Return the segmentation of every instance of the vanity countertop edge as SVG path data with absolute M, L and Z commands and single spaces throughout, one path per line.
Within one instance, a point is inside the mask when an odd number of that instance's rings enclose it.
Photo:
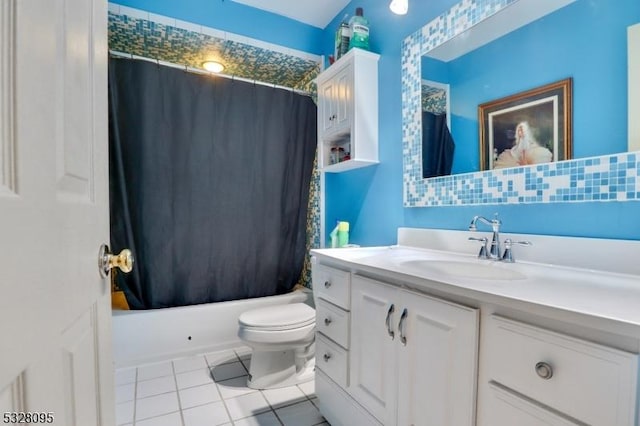
M 527 275 L 526 279 L 515 280 L 467 279 L 440 273 L 436 270 L 407 268 L 402 262 L 413 259 L 444 260 L 456 259 L 465 262 L 493 262 L 478 259 L 471 253 L 454 252 L 399 244 L 390 246 L 326 249 L 313 249 L 310 254 L 324 265 L 341 267 L 357 274 L 388 281 L 393 284 L 428 294 L 432 293 L 437 296 L 451 296 L 464 299 L 529 311 L 559 320 L 564 320 L 614 333 L 640 338 L 640 275 L 618 273 L 559 265 L 538 263 L 522 260 L 514 264 L 496 265 L 496 267 L 518 269 Z M 469 246 L 469 252 L 475 250 L 476 246 Z

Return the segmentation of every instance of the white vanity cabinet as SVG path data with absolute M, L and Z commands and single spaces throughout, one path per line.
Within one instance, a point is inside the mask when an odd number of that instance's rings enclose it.
M 478 339 L 478 310 L 404 289 L 375 280 L 353 274 L 352 283 L 350 373 L 349 393 L 384 425 L 472 426 L 475 421 L 475 411 Z
M 332 302 L 325 313 L 342 306 L 350 319 L 335 318 L 337 323 L 349 322 L 348 334 L 325 331 L 318 323 L 319 349 L 317 361 L 316 391 L 322 413 L 332 425 L 437 426 L 541 426 L 545 425 L 640 426 L 640 265 L 622 260 L 618 253 L 640 253 L 640 242 L 563 237 L 508 235 L 513 240 L 531 240 L 532 246 L 520 252 L 517 264 L 483 263 L 467 253 L 469 233 L 462 231 L 399 229 L 398 245 L 374 248 L 314 250 L 314 295 Z M 346 286 L 333 286 L 326 264 L 338 269 Z M 473 271 L 501 271 L 492 278 L 473 275 L 455 265 L 474 266 Z M 340 369 L 324 366 L 323 351 L 339 351 L 328 360 L 340 360 Z M 502 278 L 502 268 L 522 274 L 522 279 Z M 580 266 L 581 259 L 589 259 L 590 270 Z
M 339 172 L 370 165 L 378 163 L 378 54 L 354 48 L 320 74 L 316 80 L 318 91 L 318 134 L 319 168 L 326 172 Z M 343 160 L 346 154 L 349 158 Z
M 319 264 L 314 257 L 312 261 L 312 278 L 316 311 L 316 377 L 315 382 L 316 392 L 322 413 L 334 425 L 348 424 L 347 420 L 360 419 L 354 424 L 375 424 L 370 415 L 364 410 L 348 402 L 350 398 L 347 393 L 349 360 L 348 356 L 350 344 L 349 332 L 350 328 L 350 300 L 351 278 L 350 272 L 330 265 Z
M 482 352 L 484 361 L 478 426 L 550 425 L 633 426 L 636 413 L 636 388 L 638 380 L 638 355 L 496 315 L 490 315 L 483 327 L 483 341 Z

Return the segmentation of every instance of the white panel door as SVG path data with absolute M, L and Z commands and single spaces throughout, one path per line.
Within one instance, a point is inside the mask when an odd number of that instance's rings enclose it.
M 433 426 L 471 426 L 475 424 L 475 412 L 479 317 L 478 310 L 408 291 L 402 291 L 401 311 L 400 315 L 405 317 L 399 325 L 398 364 L 398 425 Z
M 42 412 L 57 425 L 73 426 L 111 425 L 115 424 L 111 349 L 110 282 L 100 278 L 97 268 L 98 247 L 109 238 L 108 204 L 107 97 L 107 3 L 103 0 L 1 0 L 0 8 L 0 268 L 2 275 L 0 306 L 0 412 Z
M 350 374 L 349 391 L 355 399 L 382 423 L 388 426 L 396 425 L 396 347 L 397 333 L 395 329 L 399 316 L 398 290 L 391 286 L 372 280 L 353 275 L 352 281 L 351 318 L 351 345 L 349 362 Z

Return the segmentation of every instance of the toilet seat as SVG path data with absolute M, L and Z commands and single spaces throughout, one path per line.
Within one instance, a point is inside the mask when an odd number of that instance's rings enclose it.
M 315 310 L 309 306 L 303 303 L 295 303 L 293 304 L 281 305 L 255 309 L 242 313 L 239 318 L 239 324 L 241 328 L 250 329 L 257 331 L 281 331 L 297 329 L 306 327 L 315 323 Z

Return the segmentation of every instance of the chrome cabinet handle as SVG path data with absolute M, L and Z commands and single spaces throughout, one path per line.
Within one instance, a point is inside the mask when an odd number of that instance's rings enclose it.
M 324 282 L 325 289 L 326 288 L 332 287 L 331 286 L 331 282 L 327 280 L 327 281 Z
M 385 322 L 387 329 L 388 334 L 391 338 L 391 340 L 393 340 L 395 336 L 395 334 L 390 325 L 390 322 L 391 316 L 394 312 L 395 309 L 394 304 L 390 304 L 392 305 L 389 307 Z
M 538 376 L 544 380 L 548 380 L 552 378 L 553 376 L 553 369 L 551 365 L 545 362 L 538 362 L 535 366 L 535 370 Z
M 331 354 L 327 353 L 326 352 L 323 356 L 324 361 L 327 362 L 331 359 Z
M 400 320 L 398 324 L 398 328 L 400 335 L 400 339 L 402 343 L 402 344 L 406 346 L 407 342 L 406 335 L 405 336 L 404 326 L 405 320 L 408 314 L 408 312 L 406 308 L 405 308 L 402 313 Z
M 325 325 L 328 326 L 329 326 L 332 322 L 331 318 L 325 318 L 324 321 Z

